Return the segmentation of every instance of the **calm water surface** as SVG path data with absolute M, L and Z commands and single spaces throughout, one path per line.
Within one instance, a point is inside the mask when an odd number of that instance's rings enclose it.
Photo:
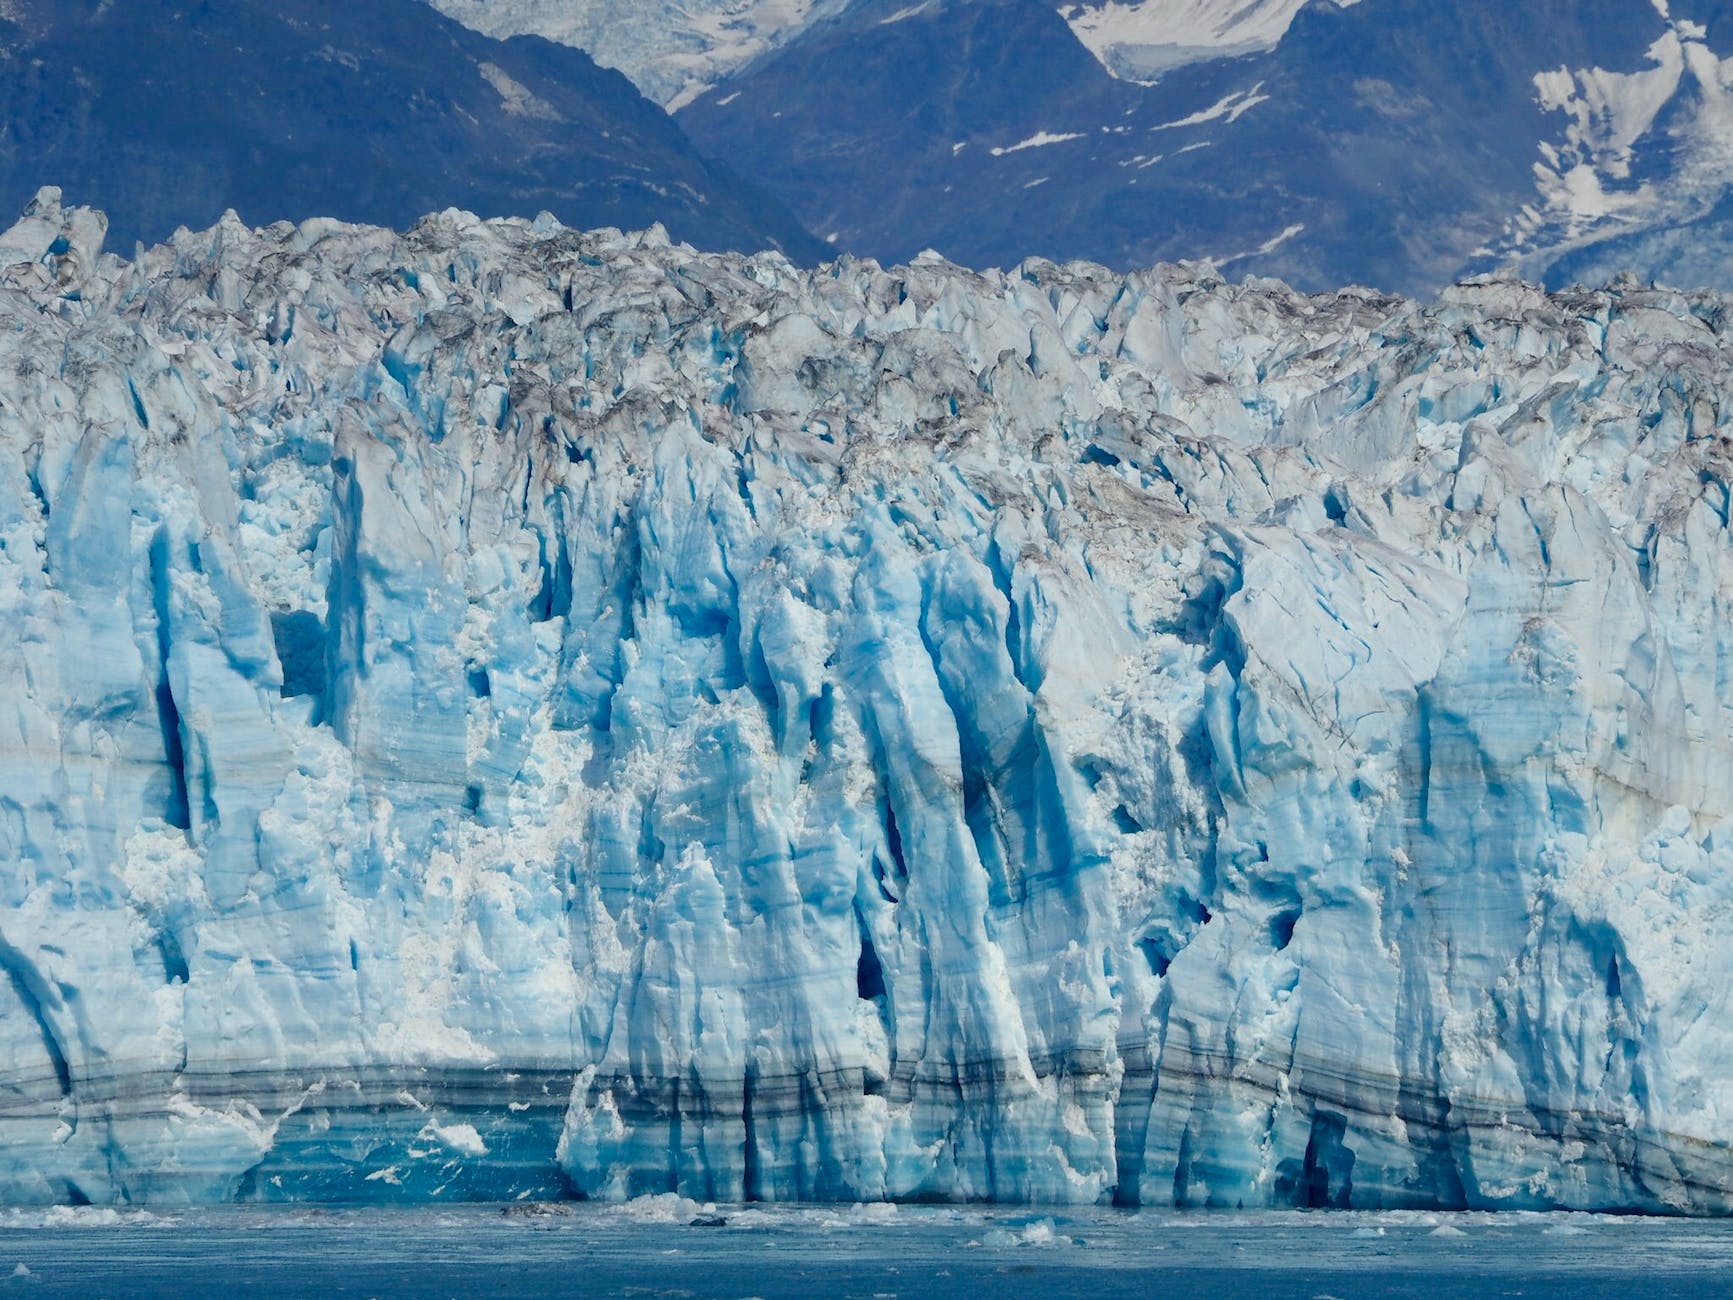
M 1091 1298 L 1360 1300 L 1364 1297 L 1692 1297 L 1733 1297 L 1733 1224 L 1570 1215 L 1272 1214 L 951 1209 L 701 1207 L 668 1196 L 626 1206 L 478 1207 L 328 1210 L 264 1209 L 153 1213 L 100 1210 L 0 1211 L 0 1297 L 411 1296 L 817 1297 L 870 1300 L 1058 1295 Z

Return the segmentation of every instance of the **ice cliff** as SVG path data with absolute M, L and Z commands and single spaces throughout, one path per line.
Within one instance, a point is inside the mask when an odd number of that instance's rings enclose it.
M 326 222 L 189 232 L 128 262 L 99 253 L 104 220 L 43 192 L 0 248 L 0 1198 L 10 1202 L 683 1194 L 717 1199 L 933 1198 L 1205 1204 L 1733 1209 L 1733 572 L 1728 334 L 1724 302 L 1626 285 L 1553 296 L 1508 280 L 1465 284 L 1426 304 L 1350 291 L 1321 298 L 1180 266 L 1122 276 L 1083 263 L 974 274 L 929 257 L 899 268 L 698 254 L 659 237 L 442 214 L 404 234 Z

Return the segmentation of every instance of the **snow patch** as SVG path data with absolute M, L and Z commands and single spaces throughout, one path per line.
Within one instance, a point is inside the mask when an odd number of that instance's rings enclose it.
M 932 0 L 923 0 L 923 3 L 916 4 L 899 10 L 884 18 L 879 20 L 878 25 L 883 26 L 898 23 L 926 12 L 932 8 Z
M 1260 93 L 1263 82 L 1247 90 L 1230 93 L 1209 107 L 1182 118 L 1155 126 L 1151 130 L 1165 130 L 1192 126 L 1219 120 L 1233 123 L 1253 107 L 1268 100 L 1269 96 Z
M 997 157 L 1024 151 L 1028 149 L 1045 147 L 1084 138 L 1085 132 L 1055 133 L 1041 131 L 1010 146 L 995 147 L 990 150 L 991 155 Z M 953 147 L 954 153 L 960 150 L 963 145 L 959 144 Z
M 555 108 L 493 63 L 483 62 L 478 65 L 478 71 L 500 96 L 506 112 L 515 116 L 554 121 L 564 120 Z
M 1707 212 L 1733 182 L 1733 59 L 1724 59 L 1706 45 L 1707 31 L 1701 24 L 1670 19 L 1665 4 L 1655 8 L 1667 25 L 1645 52 L 1650 66 L 1630 73 L 1594 68 L 1555 68 L 1536 74 L 1533 82 L 1539 107 L 1566 120 L 1558 136 L 1538 142 L 1534 168 L 1538 197 L 1512 220 L 1494 255 L 1513 258 L 1523 265 L 1541 264 L 1565 252 L 1638 228 L 1683 223 Z M 1665 182 L 1649 178 L 1643 162 L 1651 154 L 1670 157 Z
M 1277 44 L 1307 0 L 1110 0 L 1106 3 L 1065 3 L 1058 8 L 1079 38 L 1111 74 L 1124 79 L 1150 82 L 1172 68 L 1199 60 L 1254 53 Z M 1336 0 L 1343 8 L 1359 0 Z

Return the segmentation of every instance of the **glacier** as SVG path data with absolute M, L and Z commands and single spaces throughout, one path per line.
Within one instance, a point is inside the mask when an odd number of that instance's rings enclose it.
M 1123 274 L 1080 262 L 973 273 L 926 255 L 903 267 L 698 253 L 664 236 L 442 212 L 401 233 L 322 220 L 250 229 L 233 216 L 125 259 L 102 252 L 105 218 L 45 190 L 0 241 L 0 619 L 0 1202 L 99 1203 L 568 1197 L 1606 1209 L 1720 1214 L 1733 1208 L 1733 560 L 1727 303 L 1626 282 L 1560 294 L 1486 277 L 1422 303 L 1353 289 L 1319 297 L 1189 264 Z
M 584 50 L 602 65 L 620 70 L 648 97 L 673 113 L 734 71 L 771 52 L 800 31 L 842 11 L 852 0 L 427 0 L 445 16 L 499 40 L 530 34 Z
M 1172 68 L 1190 62 L 1264 52 L 1280 42 L 1305 0 L 1154 0 L 1087 0 L 1060 6 L 1059 11 L 1081 41 L 1109 73 L 1126 80 L 1153 81 Z M 1348 7 L 1359 0 L 1332 0 L 1339 7 Z

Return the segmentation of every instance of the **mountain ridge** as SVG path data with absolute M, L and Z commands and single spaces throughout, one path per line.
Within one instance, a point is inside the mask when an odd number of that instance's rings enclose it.
M 880 6 L 864 5 L 796 37 L 683 109 L 679 118 L 702 146 L 723 150 L 789 200 L 819 234 L 855 251 L 895 261 L 929 245 L 968 265 L 1011 265 L 1026 255 L 1087 258 L 1126 267 L 1163 259 L 1210 257 L 1240 273 L 1278 275 L 1312 291 L 1354 282 L 1408 292 L 1433 292 L 1458 277 L 1516 261 L 1535 277 L 1570 253 L 1575 185 L 1599 193 L 1640 192 L 1629 212 L 1630 238 L 1677 221 L 1663 204 L 1675 157 L 1707 159 L 1691 175 L 1713 196 L 1733 177 L 1714 146 L 1733 114 L 1693 97 L 1693 87 L 1733 81 L 1710 51 L 1724 5 L 1679 3 L 1668 18 L 1649 0 L 1509 6 L 1487 0 L 1440 6 L 1400 0 L 1302 6 L 1272 50 L 1178 66 L 1147 87 L 1111 78 L 1038 0 L 933 0 L 886 24 Z M 1620 77 L 1641 72 L 1667 39 L 1691 58 L 1692 76 L 1668 92 L 1675 109 L 1618 155 L 1580 126 Z M 946 133 L 977 111 L 964 100 L 998 68 L 1016 90 L 989 126 Z M 1548 92 L 1562 70 L 1575 92 Z M 1622 232 L 1616 225 L 1593 232 L 1598 242 Z M 1570 178 L 1543 172 L 1548 158 Z
M 116 6 L 65 0 L 19 0 L 0 29 L 9 74 L 0 85 L 0 109 L 13 126 L 0 148 L 0 202 L 19 207 L 45 183 L 105 209 L 120 247 L 163 239 L 179 225 L 205 226 L 230 207 L 254 222 L 327 216 L 402 226 L 430 211 L 457 205 L 497 216 L 549 210 L 574 224 L 642 227 L 659 220 L 677 236 L 712 246 L 778 246 L 809 261 L 823 251 L 778 201 L 701 156 L 681 130 L 616 72 L 599 68 L 582 52 L 528 36 L 497 42 L 451 22 L 417 0 L 377 0 L 361 6 L 332 0 L 139 1 Z

